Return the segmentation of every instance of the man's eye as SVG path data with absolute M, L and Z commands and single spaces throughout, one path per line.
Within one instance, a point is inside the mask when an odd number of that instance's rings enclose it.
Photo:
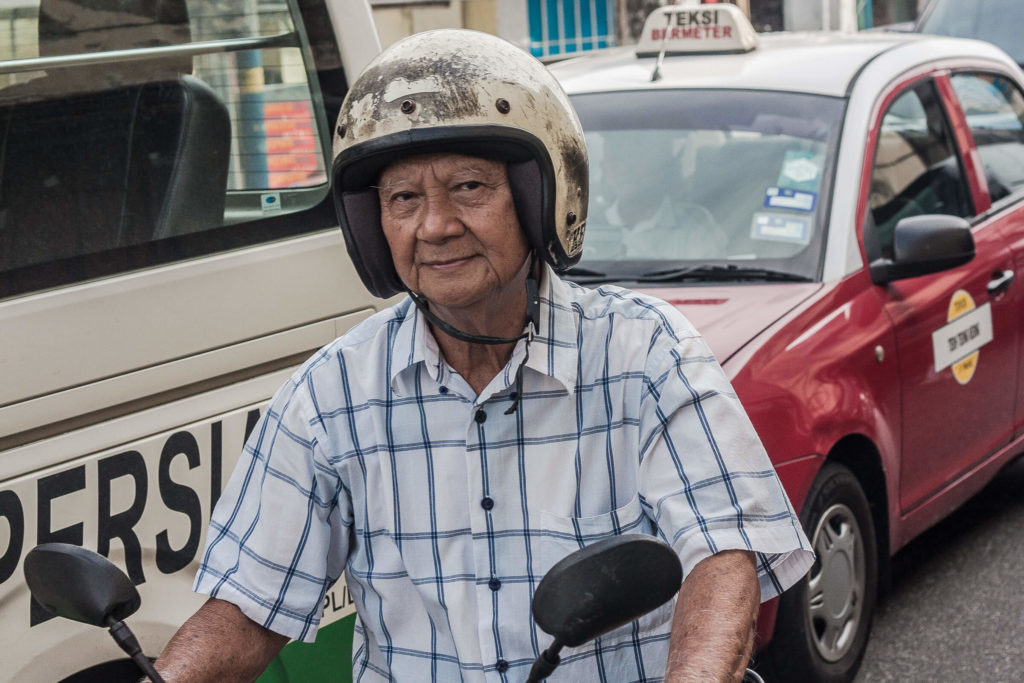
M 399 192 L 394 194 L 393 194 L 391 198 L 393 202 L 406 202 L 411 200 L 415 198 L 415 194 L 411 192 Z
M 465 190 L 470 190 L 470 191 L 478 189 L 483 186 L 481 182 L 477 181 L 468 181 L 460 184 L 458 188 Z

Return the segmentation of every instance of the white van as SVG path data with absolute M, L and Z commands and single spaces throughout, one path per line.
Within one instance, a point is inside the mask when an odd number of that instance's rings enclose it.
M 22 572 L 23 557 L 37 543 L 61 541 L 96 549 L 124 568 L 141 592 L 143 607 L 129 621 L 147 653 L 155 657 L 175 630 L 204 600 L 190 591 L 211 509 L 252 426 L 274 391 L 303 359 L 382 306 L 366 292 L 347 257 L 329 193 L 330 141 L 335 116 L 349 82 L 380 49 L 367 0 L 9 0 L 0 7 L 0 605 L 1 681 L 112 680 L 129 671 L 105 631 L 50 617 L 31 600 Z M 325 600 L 325 628 L 317 645 L 291 644 L 273 664 L 263 680 L 314 680 L 317 671 L 349 672 L 353 609 L 341 584 Z

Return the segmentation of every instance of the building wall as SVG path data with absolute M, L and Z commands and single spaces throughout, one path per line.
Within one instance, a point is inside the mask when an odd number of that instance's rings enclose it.
M 438 28 L 469 28 L 498 35 L 526 49 L 531 42 L 527 16 L 527 0 L 452 0 L 434 3 L 412 0 L 407 4 L 386 5 L 391 0 L 376 0 L 373 12 L 382 46 L 386 47 L 401 38 L 417 32 Z M 832 2 L 829 10 L 834 28 L 838 26 L 838 14 L 841 0 L 739 0 L 743 3 L 748 2 L 752 21 L 758 30 L 805 30 L 822 28 L 822 1 Z M 913 20 L 928 0 L 851 0 L 861 15 L 860 23 L 862 27 L 870 21 L 872 26 Z M 647 11 L 659 4 L 670 4 L 663 0 L 615 0 L 618 19 L 619 38 L 621 42 L 631 42 L 628 17 Z M 676 0 L 675 4 L 686 4 L 689 0 Z
M 526 41 L 527 30 L 525 26 L 525 0 L 513 2 L 505 0 L 451 0 L 444 3 L 423 3 L 399 5 L 374 4 L 373 13 L 382 47 L 387 47 L 402 38 L 417 32 L 441 28 L 467 28 L 502 36 L 514 42 Z M 504 22 L 499 20 L 499 13 L 503 10 L 506 15 L 511 14 L 511 18 L 506 17 Z M 516 14 L 522 15 L 519 21 L 523 26 L 517 26 Z M 516 11 L 521 4 L 522 10 Z

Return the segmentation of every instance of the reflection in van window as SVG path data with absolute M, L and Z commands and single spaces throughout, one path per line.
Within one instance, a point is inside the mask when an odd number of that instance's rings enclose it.
M 315 112 L 323 109 L 304 56 L 308 52 L 292 22 L 290 4 L 245 3 L 234 0 L 34 0 L 0 9 L 0 273 L 11 276 L 0 297 L 271 239 L 266 230 L 236 231 L 226 240 L 224 227 L 272 219 L 319 204 L 327 194 L 325 125 Z

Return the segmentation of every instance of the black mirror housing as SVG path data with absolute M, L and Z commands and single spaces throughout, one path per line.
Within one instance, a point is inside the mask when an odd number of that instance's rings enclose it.
M 956 216 L 936 215 L 914 216 L 902 219 L 895 225 L 893 244 L 894 257 L 877 259 L 868 266 L 873 283 L 880 285 L 893 281 L 939 272 L 957 267 L 970 261 L 975 256 L 975 246 L 970 224 L 964 219 Z
M 558 643 L 575 647 L 636 619 L 671 599 L 679 591 L 683 576 L 680 560 L 667 544 L 651 536 L 627 534 L 602 540 L 571 554 L 553 566 L 539 583 L 532 602 L 534 618 L 542 630 L 556 637 Z
M 47 543 L 36 546 L 26 556 L 24 563 L 25 578 L 33 597 L 48 611 L 55 615 L 95 626 L 108 627 L 132 614 L 140 607 L 141 599 L 135 587 L 124 573 L 106 558 L 91 550 L 65 543 Z

